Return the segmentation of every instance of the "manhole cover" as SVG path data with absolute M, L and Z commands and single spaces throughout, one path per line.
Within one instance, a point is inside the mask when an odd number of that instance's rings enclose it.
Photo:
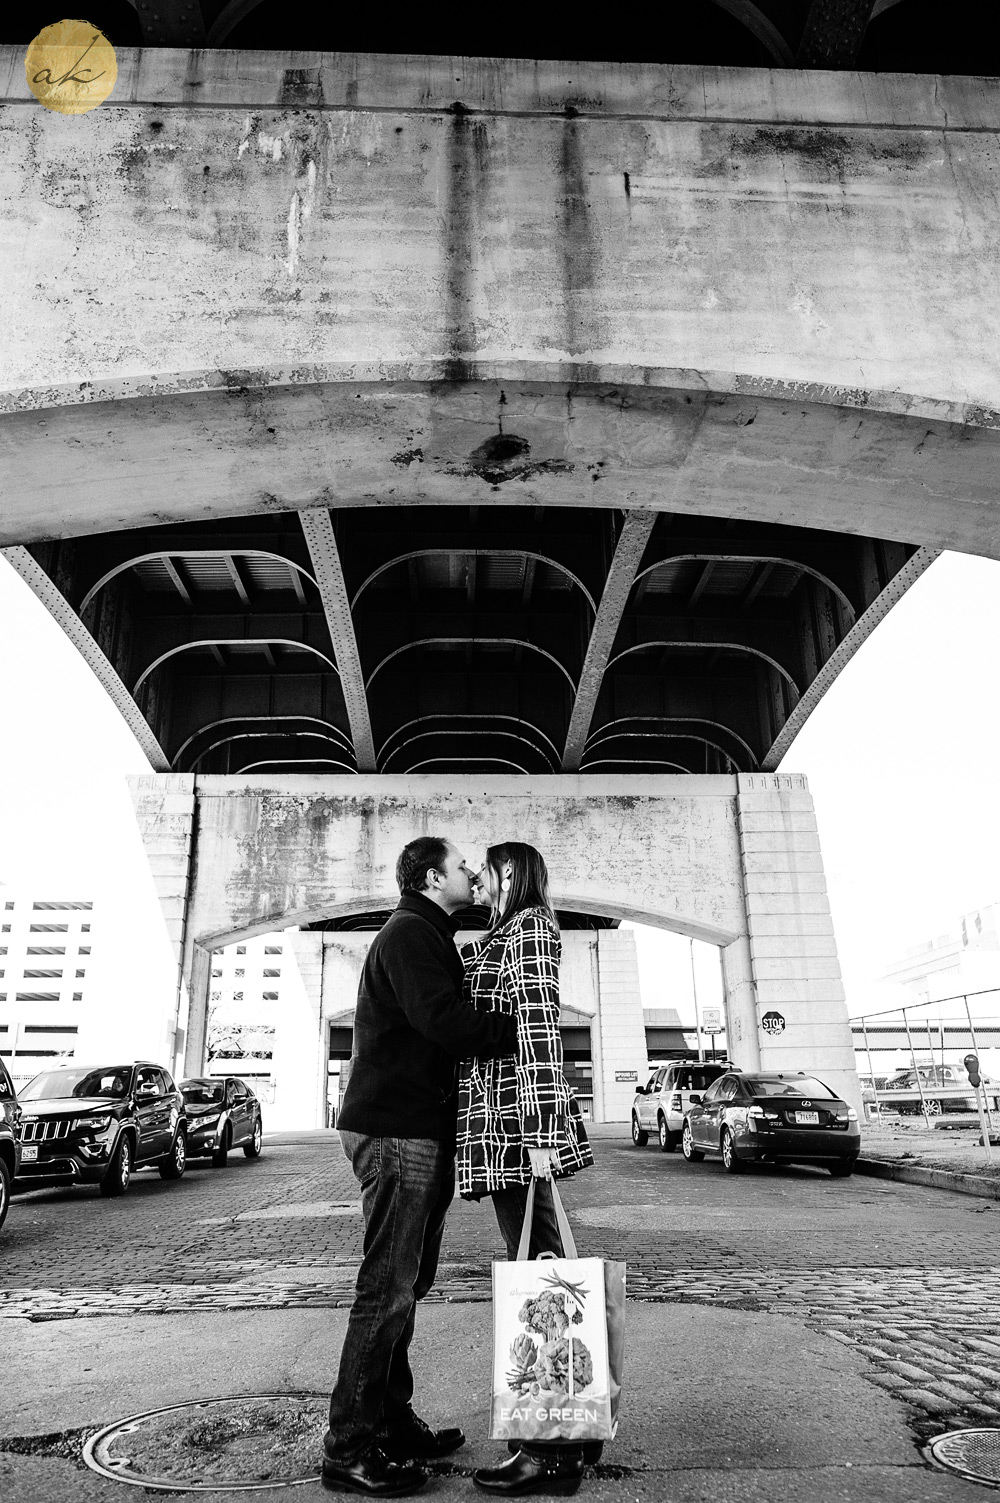
M 106 1427 L 86 1443 L 82 1456 L 88 1467 L 106 1477 L 135 1486 L 184 1492 L 243 1490 L 292 1486 L 316 1481 L 319 1477 L 323 1435 L 327 1427 L 328 1396 L 309 1392 L 224 1397 L 189 1402 L 133 1416 Z
M 969 1480 L 1000 1488 L 1000 1429 L 965 1429 L 948 1432 L 936 1438 L 925 1449 L 928 1456 L 940 1466 Z

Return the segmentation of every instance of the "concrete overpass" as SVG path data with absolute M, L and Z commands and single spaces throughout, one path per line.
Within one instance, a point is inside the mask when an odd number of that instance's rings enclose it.
M 0 171 L 9 229 L 4 281 L 12 318 L 2 361 L 3 541 L 11 559 L 88 658 L 166 781 L 143 805 L 150 851 L 186 799 L 161 886 L 192 1001 L 189 1068 L 204 1030 L 204 954 L 238 932 L 302 918 L 300 862 L 332 848 L 285 841 L 280 872 L 256 870 L 231 916 L 202 921 L 198 872 L 238 886 L 241 829 L 266 827 L 276 778 L 309 829 L 332 806 L 340 829 L 359 798 L 377 825 L 381 778 L 443 774 L 464 798 L 527 798 L 517 831 L 530 839 L 535 784 L 571 802 L 607 775 L 633 811 L 616 878 L 591 895 L 595 912 L 641 914 L 727 948 L 731 1033 L 753 1057 L 847 1072 L 851 1048 L 808 793 L 771 775 L 809 711 L 887 609 L 944 546 L 999 556 L 995 477 L 1000 386 L 997 357 L 996 84 L 982 80 L 370 56 L 123 51 L 114 99 L 88 117 L 50 116 L 27 94 L 15 49 L 7 49 L 6 152 Z M 622 883 L 642 852 L 698 839 L 693 825 L 662 823 L 692 776 L 720 820 L 764 841 L 713 846 L 715 892 L 740 891 L 740 914 L 723 923 L 683 901 L 623 899 Z M 385 860 L 352 843 L 358 873 L 308 912 L 385 904 Z M 230 842 L 205 865 L 196 848 L 220 779 L 236 777 Z M 760 1031 L 770 983 L 783 984 L 804 1007 L 778 1043 Z M 483 779 L 514 773 L 532 780 L 523 796 Z M 414 782 L 402 806 L 419 823 L 425 786 Z M 576 864 L 556 883 L 571 908 Z

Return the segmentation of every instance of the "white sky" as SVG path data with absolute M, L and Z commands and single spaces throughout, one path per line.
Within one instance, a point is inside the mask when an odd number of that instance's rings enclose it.
M 793 744 L 780 770 L 807 774 L 814 799 L 850 1013 L 860 1012 L 873 981 L 907 946 L 951 929 L 960 913 L 1000 898 L 1000 816 L 995 798 L 1000 648 L 1000 564 L 958 555 L 945 555 L 912 587 L 846 668 Z M 82 660 L 4 559 L 0 561 L 0 881 L 50 897 L 90 897 L 118 915 L 117 958 L 105 974 L 109 1000 L 125 1006 L 139 984 L 173 984 L 154 893 L 123 779 L 127 772 L 149 771 L 144 754 Z M 644 1006 L 677 1006 L 685 1018 L 692 1016 L 688 941 L 674 936 L 639 930 Z M 719 998 L 717 951 L 698 945 L 698 998 L 703 1004 Z

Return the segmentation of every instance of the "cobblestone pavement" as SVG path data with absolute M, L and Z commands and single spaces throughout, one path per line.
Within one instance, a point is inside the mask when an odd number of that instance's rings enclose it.
M 567 1186 L 565 1198 L 585 1252 L 627 1258 L 629 1298 L 766 1311 L 797 1316 L 819 1331 L 857 1349 L 871 1362 L 871 1380 L 906 1401 L 928 1425 L 1000 1423 L 1000 1210 L 994 1203 L 935 1190 L 858 1178 L 835 1181 L 817 1170 L 756 1168 L 737 1179 L 712 1160 L 696 1166 L 616 1138 L 596 1139 L 597 1166 Z M 355 1182 L 332 1134 L 268 1145 L 259 1162 L 234 1161 L 225 1171 L 196 1167 L 177 1185 L 140 1175 L 124 1200 L 104 1202 L 94 1190 L 46 1191 L 15 1199 L 0 1246 L 0 1316 L 45 1320 L 200 1309 L 329 1306 L 350 1303 L 362 1229 Z M 501 1250 L 491 1209 L 457 1202 L 449 1221 L 435 1301 L 485 1300 L 490 1296 L 490 1262 Z

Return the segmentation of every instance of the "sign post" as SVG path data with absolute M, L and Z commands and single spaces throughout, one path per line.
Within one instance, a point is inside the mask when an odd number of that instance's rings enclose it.
M 716 1058 L 715 1036 L 724 1031 L 722 1008 L 718 1006 L 707 1006 L 702 1008 L 701 1017 L 701 1023 L 702 1031 L 710 1035 L 712 1040 L 712 1061 L 714 1062 Z

